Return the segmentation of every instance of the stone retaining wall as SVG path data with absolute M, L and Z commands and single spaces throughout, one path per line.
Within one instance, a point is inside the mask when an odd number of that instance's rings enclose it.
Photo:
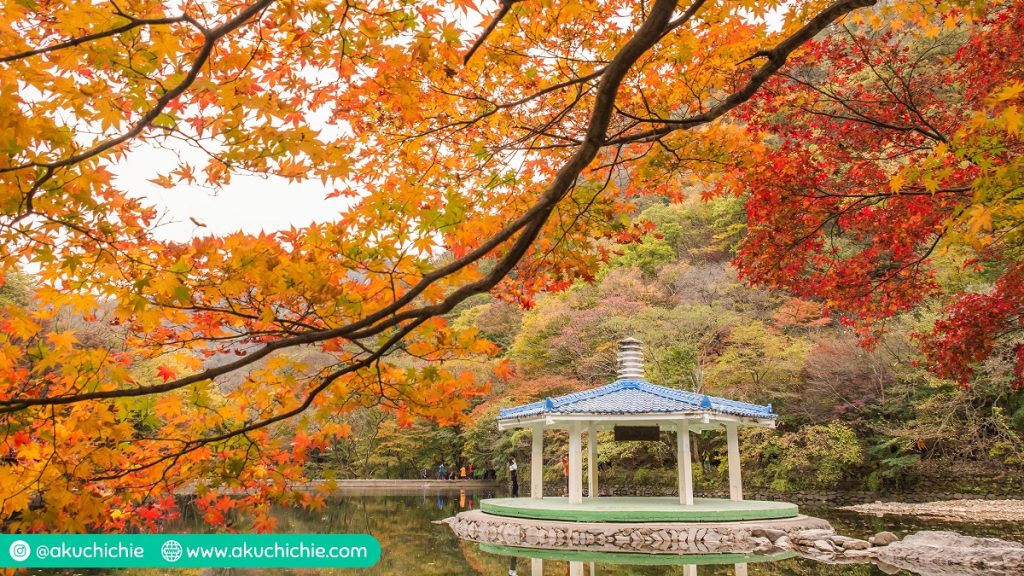
M 750 522 L 703 523 L 593 523 L 535 520 L 498 516 L 476 510 L 461 513 L 445 520 L 458 537 L 477 542 L 518 547 L 609 552 L 678 553 L 706 554 L 717 553 L 764 553 L 777 551 L 772 539 L 766 536 L 765 531 L 771 530 L 780 534 L 788 534 L 810 529 L 832 529 L 827 521 L 817 518 L 802 516 L 787 519 Z
M 769 490 L 744 489 L 744 498 L 751 500 L 785 501 L 801 504 L 857 504 L 884 501 L 918 503 L 949 500 L 974 499 L 996 500 L 1010 497 L 1019 498 L 1024 497 L 1024 492 L 1004 491 L 977 494 L 953 492 L 888 493 L 884 494 L 867 491 L 813 491 L 781 492 Z M 670 496 L 676 494 L 675 488 L 636 490 L 625 489 L 617 490 L 607 490 L 602 486 L 602 495 L 629 496 Z M 696 497 L 715 498 L 729 498 L 728 491 L 712 491 L 699 491 Z M 552 495 L 563 495 L 553 491 Z

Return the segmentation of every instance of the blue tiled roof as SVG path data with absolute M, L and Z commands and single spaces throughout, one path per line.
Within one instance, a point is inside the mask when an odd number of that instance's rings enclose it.
M 549 414 L 632 414 L 707 411 L 739 416 L 762 418 L 776 418 L 770 404 L 766 406 L 731 400 L 655 385 L 645 380 L 631 379 L 621 379 L 605 386 L 506 409 L 499 410 L 499 420 Z

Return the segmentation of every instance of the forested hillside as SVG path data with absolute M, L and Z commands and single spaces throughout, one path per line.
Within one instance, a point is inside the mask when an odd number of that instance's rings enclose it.
M 67 3 L 6 0 L 0 21 L 0 480 L 0 516 L 13 530 L 87 532 L 155 527 L 176 515 L 175 495 L 192 491 L 208 523 L 224 527 L 233 510 L 253 512 L 252 530 L 272 530 L 271 503 L 321 508 L 325 495 L 301 489 L 311 477 L 415 477 L 440 465 L 498 469 L 514 453 L 525 463 L 527 436 L 495 428 L 499 408 L 607 383 L 613 378 L 614 344 L 625 335 L 645 341 L 647 374 L 657 384 L 774 405 L 779 429 L 743 436 L 746 484 L 752 490 L 929 490 L 952 483 L 957 492 L 1021 486 L 1024 424 L 1024 104 L 1024 2 L 833 0 L 772 1 L 576 0 L 517 2 L 374 0 Z M 675 457 L 670 443 L 603 443 L 600 456 L 604 488 L 654 491 L 673 484 Z M 713 490 L 723 481 L 721 437 L 705 432 L 694 439 L 699 490 Z M 273 212 L 298 200 L 302 189 L 314 195 L 305 218 L 264 227 L 223 216 Z M 551 488 L 558 487 L 563 440 L 553 435 L 547 445 Z M 243 199 L 231 208 L 205 210 L 190 194 L 211 198 L 229 190 Z
M 344 476 L 410 477 L 443 463 L 472 462 L 476 470 L 497 467 L 512 453 L 527 461 L 529 432 L 497 432 L 496 409 L 611 382 L 615 373 L 615 342 L 630 335 L 644 340 L 647 377 L 657 384 L 772 405 L 781 416 L 778 430 L 749 432 L 743 438 L 747 486 L 785 490 L 827 489 L 839 486 L 876 490 L 910 490 L 939 481 L 951 489 L 990 488 L 1024 470 L 1024 395 L 1013 389 L 1013 356 L 987 360 L 967 388 L 935 376 L 923 367 L 914 336 L 929 330 L 937 315 L 933 305 L 886 321 L 883 337 L 864 348 L 853 330 L 823 313 L 821 305 L 777 291 L 753 289 L 741 282 L 731 262 L 746 230 L 743 198 L 727 197 L 707 202 L 693 199 L 679 204 L 652 203 L 638 209 L 639 219 L 654 226 L 639 243 L 609 246 L 615 255 L 592 282 L 579 282 L 561 293 L 544 295 L 528 311 L 503 301 L 480 297 L 460 308 L 449 321 L 478 328 L 481 335 L 502 347 L 498 358 L 458 367 L 479 373 L 493 385 L 461 426 L 438 428 L 420 424 L 401 429 L 394 420 L 365 411 L 355 425 L 354 437 L 326 460 Z M 620 484 L 674 486 L 675 458 L 671 437 L 660 443 L 602 443 L 599 456 L 603 475 Z M 699 487 L 714 488 L 725 475 L 716 467 L 724 458 L 724 440 L 713 433 L 695 437 L 697 455 L 716 465 L 696 466 Z M 565 439 L 547 443 L 548 481 L 557 483 Z M 946 272 L 956 278 L 952 263 Z
M 406 431 L 370 417 L 336 458 L 345 474 L 410 475 L 443 462 L 470 461 L 479 469 L 499 465 L 510 453 L 525 457 L 528 433 L 497 433 L 493 420 L 498 408 L 610 382 L 614 374 L 614 343 L 627 335 L 644 340 L 648 378 L 658 384 L 773 405 L 781 417 L 777 432 L 750 432 L 743 440 L 747 486 L 784 490 L 848 489 L 989 491 L 1020 485 L 1024 454 L 1024 365 L 1020 179 L 1020 98 L 1024 90 L 1024 58 L 1014 46 L 1024 17 L 1021 5 L 993 5 L 981 20 L 952 12 L 922 28 L 888 25 L 878 12 L 843 24 L 815 41 L 744 108 L 719 141 L 702 144 L 699 162 L 666 145 L 616 175 L 634 232 L 610 234 L 596 246 L 604 261 L 594 273 L 517 304 L 477 296 L 448 315 L 452 327 L 474 328 L 501 348 L 496 360 L 458 363 L 492 385 L 459 427 Z M 623 485 L 672 485 L 674 454 L 670 443 L 606 444 L 600 450 L 602 473 Z M 707 433 L 696 439 L 700 487 L 712 488 L 721 481 L 721 438 Z M 549 479 L 558 480 L 561 444 L 548 445 Z M 693 178 L 695 165 L 716 165 L 707 178 Z

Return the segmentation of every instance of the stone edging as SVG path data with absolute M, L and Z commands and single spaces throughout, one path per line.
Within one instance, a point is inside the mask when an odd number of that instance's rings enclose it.
M 801 515 L 793 518 L 744 522 L 698 523 L 598 523 L 551 521 L 506 517 L 488 514 L 479 510 L 472 510 L 444 520 L 458 537 L 476 542 L 519 547 L 618 552 L 717 554 L 734 553 L 762 553 L 780 549 L 763 533 L 767 528 L 784 536 L 814 529 L 833 531 L 826 520 Z

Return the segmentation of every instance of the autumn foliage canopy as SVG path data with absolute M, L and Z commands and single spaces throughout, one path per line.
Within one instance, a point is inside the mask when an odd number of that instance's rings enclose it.
M 293 489 L 311 456 L 348 431 L 344 414 L 361 407 L 382 406 L 407 424 L 418 418 L 457 423 L 487 383 L 450 367 L 454 359 L 496 351 L 471 328 L 455 328 L 443 316 L 469 297 L 486 291 L 528 307 L 537 293 L 587 279 L 619 244 L 634 241 L 649 230 L 628 220 L 639 195 L 747 194 L 750 233 L 737 264 L 750 281 L 788 289 L 824 304 L 870 335 L 886 317 L 912 308 L 937 290 L 933 258 L 954 259 L 965 274 L 964 287 L 920 341 L 938 374 L 969 380 L 970 368 L 1020 333 L 1022 317 L 1020 108 L 1024 84 L 1016 35 L 1023 21 L 1020 4 L 854 0 L 781 2 L 569 0 L 413 2 L 409 0 L 108 1 L 2 0 L 0 24 L 0 271 L 32 274 L 32 302 L 0 301 L 0 520 L 22 530 L 152 528 L 176 514 L 174 491 L 194 491 L 208 521 L 219 525 L 236 506 L 258 511 L 269 501 L 317 507 L 320 495 Z M 156 233 L 162 217 L 145 189 L 128 188 L 120 178 L 140 150 L 156 147 L 182 152 L 177 165 L 144 167 L 154 188 L 199 185 L 217 191 L 243 175 L 259 175 L 287 201 L 291 183 L 315 182 L 347 207 L 303 228 L 166 240 Z M 970 274 L 997 277 L 994 290 L 971 295 Z M 271 519 L 258 516 L 254 529 L 272 529 Z M 222 496 L 224 486 L 246 496 Z
M 945 303 L 932 330 L 917 336 L 935 373 L 969 384 L 974 365 L 997 353 L 1015 356 L 1017 387 L 1024 385 L 1024 343 L 1019 342 L 1024 316 L 1024 202 L 1021 130 L 1024 95 L 1024 58 L 1019 49 L 1019 34 L 1024 24 L 1024 3 L 993 8 L 977 20 L 954 8 L 922 30 L 907 30 L 901 25 L 840 26 L 833 35 L 815 42 L 769 83 L 742 114 L 755 141 L 766 143 L 758 161 L 742 167 L 720 182 L 720 190 L 751 194 L 747 207 L 749 232 L 737 264 L 750 281 L 786 289 L 826 305 L 859 329 L 868 344 L 884 329 L 885 320 L 938 296 Z M 943 285 L 960 285 L 962 289 L 945 295 Z M 950 272 L 961 277 L 951 283 L 939 277 Z

